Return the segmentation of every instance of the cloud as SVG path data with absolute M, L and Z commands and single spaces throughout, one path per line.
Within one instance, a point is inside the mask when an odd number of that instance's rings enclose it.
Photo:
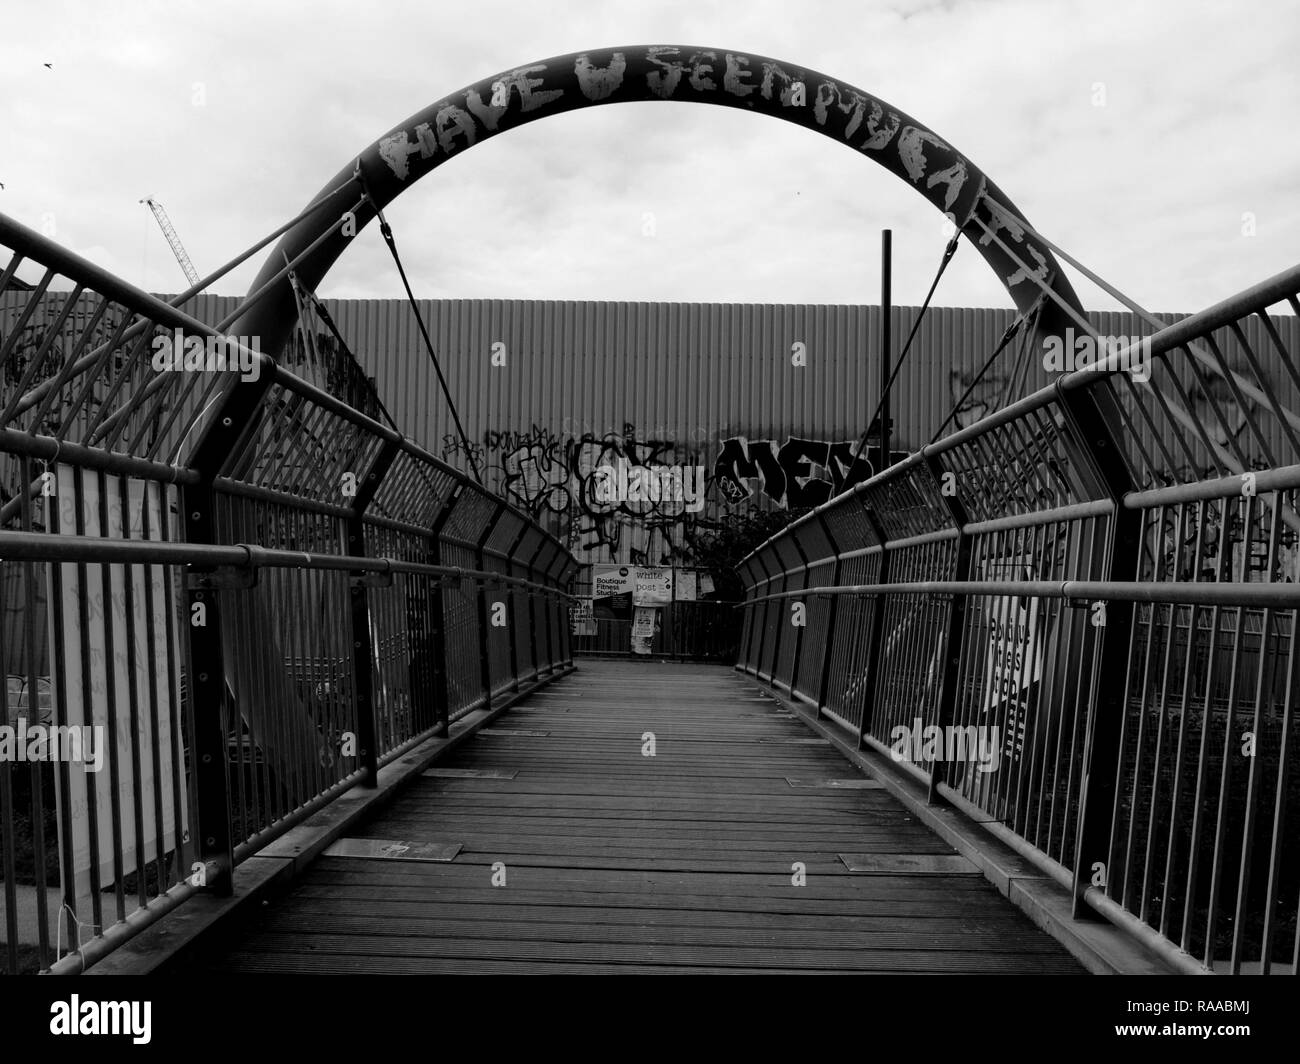
M 1042 231 L 1153 310 L 1195 310 L 1292 264 L 1300 233 L 1295 203 L 1300 143 L 1293 135 L 1300 29 L 1283 1 L 1254 4 L 1248 20 L 1229 4 L 1045 2 L 783 3 L 555 4 L 503 0 L 488 7 L 445 9 L 423 3 L 272 5 L 249 1 L 121 8 L 58 2 L 7 10 L 0 89 L 7 115 L 0 136 L 0 209 L 35 228 L 53 215 L 60 239 L 151 290 L 176 290 L 182 278 L 140 197 L 153 194 L 164 204 L 201 273 L 227 260 L 293 214 L 365 145 L 429 102 L 488 74 L 552 55 L 622 43 L 693 42 L 773 55 L 856 83 L 922 120 L 988 172 Z M 854 153 L 801 129 L 729 109 L 657 104 L 608 107 L 556 117 L 486 141 L 414 187 L 388 210 L 419 296 L 837 303 L 875 302 L 878 289 L 878 231 L 894 229 L 896 302 L 917 303 L 927 290 L 944 244 L 940 217 L 915 191 Z M 401 290 L 381 242 L 364 233 L 321 286 L 332 297 L 393 296 Z M 972 248 L 965 247 L 945 277 L 935 302 L 948 305 L 1007 306 L 1006 294 Z M 245 292 L 260 261 L 218 285 L 223 292 Z M 1081 282 L 1088 306 L 1115 307 L 1114 299 Z M 1255 237 L 1240 235 L 1246 212 L 1258 219 Z

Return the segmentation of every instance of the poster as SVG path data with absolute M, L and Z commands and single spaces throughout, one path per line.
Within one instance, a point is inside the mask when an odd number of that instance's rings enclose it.
M 608 598 L 621 594 L 634 592 L 636 584 L 636 571 L 633 566 L 612 564 L 598 564 L 593 566 L 593 598 Z
M 668 567 L 655 567 L 643 566 L 635 568 L 635 579 L 634 602 L 637 606 L 672 602 L 673 593 L 673 570 Z
M 571 626 L 571 632 L 573 636 L 593 636 L 597 634 L 597 627 L 594 612 L 593 599 L 582 599 L 571 604 L 569 611 Z
M 713 593 L 715 589 L 712 577 L 709 573 L 700 573 L 698 577 L 698 595 L 702 597 Z
M 1043 652 L 1039 599 L 1027 596 L 987 596 L 983 598 L 984 634 L 988 645 L 985 665 L 983 715 L 988 725 L 1002 728 L 1002 757 L 1013 761 L 1022 753 L 1025 740 L 1027 717 L 1034 688 L 1041 677 Z M 999 562 L 986 562 L 982 567 L 984 580 L 1008 579 L 1031 580 L 1033 570 L 1027 559 L 1012 559 Z
M 634 653 L 645 655 L 650 654 L 654 639 L 660 628 L 659 608 L 650 606 L 636 606 L 631 635 L 631 648 Z
M 693 570 L 678 570 L 675 575 L 675 600 L 683 602 L 692 602 L 697 600 L 697 572 Z
M 632 617 L 633 599 L 636 580 L 634 567 L 628 565 L 608 564 L 593 565 L 592 577 L 593 587 L 593 613 L 595 618 L 610 620 L 630 621 Z

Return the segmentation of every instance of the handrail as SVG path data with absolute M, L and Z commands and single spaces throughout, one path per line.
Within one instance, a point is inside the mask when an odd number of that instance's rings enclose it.
M 1266 314 L 1275 302 L 1299 309 L 1300 265 L 1181 320 L 958 430 L 836 497 L 763 541 L 737 565 L 745 589 L 739 669 L 806 702 L 865 747 L 888 748 L 901 728 L 991 732 L 1001 767 L 988 774 L 938 751 L 913 768 L 929 780 L 931 801 L 958 799 L 1043 863 L 1067 869 L 1077 918 L 1091 910 L 1200 971 L 1290 968 L 1299 949 L 1300 867 L 1285 858 L 1290 809 L 1300 800 L 1300 763 L 1294 728 L 1300 670 L 1300 412 L 1299 354 L 1283 338 L 1298 334 Z M 821 536 L 820 529 L 872 527 L 860 536 Z
M 221 333 L 0 215 L 0 242 L 16 252 L 1 273 L 6 355 L 21 343 L 22 372 L 6 377 L 8 423 L 0 427 L 0 471 L 15 492 L 0 514 L 5 623 L 23 627 L 3 640 L 7 667 L 29 693 L 23 709 L 6 689 L 6 714 L 65 729 L 100 728 L 113 758 L 111 793 L 89 772 L 0 761 L 0 787 L 19 786 L 35 823 L 53 809 L 57 827 L 26 843 L 37 904 L 29 933 L 45 970 L 71 973 L 97 961 L 194 894 L 230 892 L 235 866 L 350 789 L 375 786 L 380 766 L 511 693 L 572 668 L 571 632 L 566 613 L 577 562 L 553 534 L 402 434 L 243 344 L 233 345 L 257 370 L 154 371 L 147 347 L 150 328 L 223 339 Z M 17 969 L 19 912 L 12 853 L 4 853 L 0 884 L 0 971 Z M 21 260 L 44 271 L 31 290 L 13 284 Z M 58 887 L 61 905 L 57 927 L 48 892 Z M 94 928 L 87 943 L 72 930 L 86 925 Z
M 499 572 L 458 566 L 415 563 L 387 557 L 336 555 L 273 549 L 245 543 L 218 545 L 119 540 L 67 535 L 0 531 L 0 558 L 37 562 L 123 564 L 158 564 L 245 569 L 278 568 L 377 573 L 406 573 L 464 578 L 523 587 L 571 599 L 576 596 L 544 584 Z
M 959 595 L 1100 601 L 1118 601 L 1227 607 L 1248 606 L 1287 609 L 1300 607 L 1300 584 L 1254 584 L 1071 580 L 1058 582 L 993 580 L 987 581 L 936 580 L 848 585 L 823 585 L 756 596 L 736 604 L 740 609 L 766 601 L 842 595 Z

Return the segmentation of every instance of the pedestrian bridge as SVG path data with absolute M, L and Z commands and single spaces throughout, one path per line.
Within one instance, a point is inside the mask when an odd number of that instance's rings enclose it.
M 175 370 L 152 362 L 162 336 L 216 351 L 225 334 L 120 280 L 3 216 L 0 309 L 3 636 L 8 712 L 0 770 L 0 962 L 8 971 L 145 971 L 171 966 L 227 971 L 659 970 L 1296 972 L 1300 879 L 1296 701 L 1300 358 L 1296 267 L 1173 325 L 1154 322 L 1142 343 L 959 429 L 804 516 L 745 558 L 735 666 L 572 660 L 567 609 L 574 558 L 531 520 L 364 409 L 246 348 L 223 369 Z

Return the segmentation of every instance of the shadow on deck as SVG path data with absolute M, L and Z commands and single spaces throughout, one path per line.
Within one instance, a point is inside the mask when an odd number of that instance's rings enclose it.
M 444 759 L 350 838 L 425 844 L 430 855 L 445 843 L 455 856 L 443 861 L 326 855 L 198 963 L 217 972 L 471 972 L 648 971 L 1081 972 L 1079 964 L 995 890 L 976 869 L 752 682 L 725 667 L 584 660 L 579 671 L 534 695 Z M 856 856 L 878 866 L 870 873 L 851 873 L 843 858 Z

